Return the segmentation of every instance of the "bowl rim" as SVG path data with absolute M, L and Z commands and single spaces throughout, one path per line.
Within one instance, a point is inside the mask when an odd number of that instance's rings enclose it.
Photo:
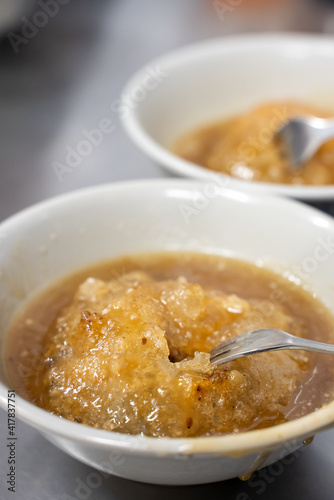
M 162 65 L 167 71 L 185 65 L 190 61 L 208 53 L 231 53 L 241 51 L 247 46 L 247 50 L 266 50 L 270 45 L 283 51 L 287 48 L 291 48 L 291 44 L 302 48 L 306 53 L 306 45 L 316 47 L 328 51 L 331 56 L 334 51 L 334 38 L 329 35 L 320 35 L 316 33 L 305 34 L 292 32 L 282 33 L 260 33 L 238 34 L 204 40 L 199 42 L 192 43 L 166 53 L 149 61 L 132 75 L 126 83 L 122 91 L 122 95 L 126 95 L 129 104 L 127 116 L 120 115 L 120 120 L 125 131 L 139 149 L 165 169 L 177 175 L 195 179 L 207 179 L 213 176 L 219 176 L 229 188 L 248 192 L 261 193 L 270 193 L 307 201 L 329 201 L 334 199 L 334 185 L 300 186 L 266 182 L 252 182 L 234 178 L 223 173 L 216 172 L 179 157 L 161 145 L 150 135 L 142 125 L 138 116 L 138 109 L 141 105 L 145 105 L 145 100 L 138 102 L 131 98 L 131 89 L 141 84 L 149 66 Z
M 237 457 L 254 452 L 272 449 L 290 442 L 304 440 L 317 432 L 334 427 L 334 401 L 309 414 L 294 420 L 260 430 L 253 430 L 232 434 L 187 438 L 152 437 L 139 435 L 132 435 L 88 427 L 56 416 L 16 395 L 18 418 L 29 424 L 43 434 L 52 435 L 89 445 L 95 444 L 100 447 L 116 449 L 125 452 L 134 452 L 138 454 L 171 455 L 200 455 L 204 454 Z M 9 229 L 30 219 L 46 210 L 56 209 L 65 202 L 79 202 L 87 197 L 97 197 L 103 192 L 110 194 L 117 191 L 129 193 L 133 190 L 144 193 L 143 186 L 156 193 L 157 189 L 166 194 L 169 189 L 192 190 L 202 188 L 205 184 L 196 180 L 182 179 L 153 179 L 147 180 L 126 181 L 90 187 L 63 194 L 38 203 L 8 218 L 0 224 L 0 229 Z M 293 200 L 263 194 L 259 197 L 245 192 L 245 196 L 257 202 L 268 203 L 273 206 L 285 206 L 297 214 L 306 215 L 309 220 L 321 217 L 334 230 L 334 219 L 323 212 Z M 11 387 L 0 381 L 0 407 L 7 408 L 7 394 Z M 221 188 L 220 196 L 240 200 L 239 193 L 229 189 Z

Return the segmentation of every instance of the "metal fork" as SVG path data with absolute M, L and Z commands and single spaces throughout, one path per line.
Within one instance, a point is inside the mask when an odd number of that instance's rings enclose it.
M 334 345 L 323 343 L 294 336 L 284 331 L 276 329 L 260 329 L 237 336 L 219 345 L 210 352 L 210 363 L 217 365 L 242 357 L 264 352 L 278 350 L 295 349 L 334 354 Z
M 311 159 L 318 149 L 323 144 L 328 140 L 334 137 L 334 119 L 325 119 L 314 117 L 300 117 L 291 119 L 278 130 L 274 136 L 274 140 L 278 145 L 284 155 L 288 158 L 291 170 L 297 170 L 304 163 Z

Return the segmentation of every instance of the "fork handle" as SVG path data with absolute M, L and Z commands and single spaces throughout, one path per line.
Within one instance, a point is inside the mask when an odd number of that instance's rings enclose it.
M 327 119 L 320 119 L 320 118 L 315 121 L 314 126 L 318 130 L 318 134 L 317 138 L 320 144 L 321 144 L 327 140 L 332 139 L 334 138 L 334 121 L 332 118 L 331 120 Z
M 302 339 L 298 338 L 294 343 L 287 345 L 289 346 L 284 347 L 290 349 L 297 349 L 316 352 L 334 354 L 334 346 L 329 344 L 319 342 L 306 339 Z M 283 347 L 280 349 L 285 349 Z

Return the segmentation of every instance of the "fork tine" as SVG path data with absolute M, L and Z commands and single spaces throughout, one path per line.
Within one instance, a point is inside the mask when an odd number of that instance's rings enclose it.
M 267 336 L 273 331 L 268 329 L 260 329 L 262 330 L 250 331 L 237 336 L 221 344 L 211 351 L 210 362 L 217 364 L 221 364 L 238 358 L 242 356 L 247 356 L 256 352 L 262 352 L 268 350 L 268 345 L 263 345 L 263 335 Z M 276 347 L 277 349 L 277 344 L 275 342 Z
M 210 358 L 210 362 L 215 365 L 217 366 L 221 364 L 229 362 L 239 358 L 244 355 L 238 351 L 234 351 L 236 352 L 230 352 L 223 356 L 218 356 L 213 359 Z
M 231 353 L 231 349 L 227 348 L 227 349 L 219 351 L 219 352 L 210 355 L 210 363 L 218 358 L 223 357 L 229 353 Z
M 228 355 L 230 356 L 235 354 L 236 353 L 243 352 L 245 346 L 244 346 L 242 338 L 238 338 L 235 342 L 231 343 L 228 343 L 228 345 L 222 344 L 219 347 L 215 352 L 211 351 L 210 360 L 211 362 L 218 359 L 219 358 L 223 358 Z
M 211 355 L 221 354 L 221 353 L 225 352 L 226 348 L 233 346 L 233 348 L 240 344 L 244 342 L 245 340 L 252 332 L 247 332 L 247 333 L 239 335 L 228 340 L 227 341 L 220 344 L 215 348 L 211 351 Z
M 276 329 L 271 329 L 267 328 L 253 331 L 238 336 L 216 347 L 210 354 L 210 362 L 217 365 L 236 359 L 243 356 L 271 351 L 275 351 L 287 349 L 299 349 L 303 350 L 334 354 L 334 345 L 301 338 L 292 335 L 284 331 Z
M 214 356 L 210 357 L 210 362 L 217 365 L 223 363 L 236 359 L 247 354 L 244 353 L 247 352 L 239 347 L 237 348 L 231 349 Z
M 235 343 L 236 342 L 236 338 L 232 338 L 228 340 L 227 341 L 220 344 L 218 346 L 211 350 L 211 354 L 213 355 L 221 351 L 221 349 L 224 349 L 229 346 Z

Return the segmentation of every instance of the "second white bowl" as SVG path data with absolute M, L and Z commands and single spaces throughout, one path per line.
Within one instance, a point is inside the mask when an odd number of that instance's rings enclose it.
M 141 150 L 160 165 L 177 175 L 205 179 L 217 174 L 176 156 L 168 149 L 174 140 L 188 130 L 207 123 L 244 112 L 260 103 L 279 100 L 295 100 L 334 110 L 334 38 L 309 35 L 262 34 L 229 37 L 198 43 L 176 51 L 150 62 L 133 76 L 124 90 L 121 101 L 116 105 L 126 131 Z M 334 200 L 334 186 L 299 186 L 243 181 L 220 174 L 221 180 L 227 187 L 254 192 L 268 192 L 292 197 L 307 201 L 323 201 Z

